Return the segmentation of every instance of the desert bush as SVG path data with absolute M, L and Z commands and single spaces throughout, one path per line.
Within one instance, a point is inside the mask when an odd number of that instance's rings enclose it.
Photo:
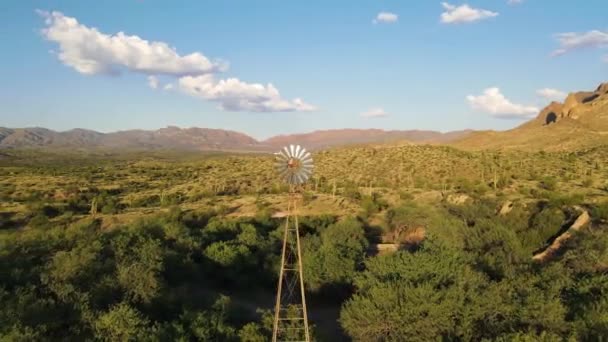
M 540 188 L 551 191 L 555 190 L 557 186 L 557 180 L 553 177 L 546 176 L 540 181 L 539 186 Z

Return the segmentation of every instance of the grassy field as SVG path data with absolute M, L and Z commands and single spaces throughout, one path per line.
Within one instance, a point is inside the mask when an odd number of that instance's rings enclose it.
M 599 148 L 575 152 L 463 151 L 443 146 L 383 145 L 331 149 L 315 153 L 315 177 L 300 190 L 306 281 L 317 339 L 426 341 L 440 337 L 451 340 L 597 340 L 597 336 L 608 336 L 608 239 L 606 235 L 608 210 L 608 148 Z M 5 150 L 0 157 L 0 311 L 0 336 L 9 340 L 48 339 L 139 339 L 143 336 L 160 340 L 267 340 L 276 277 L 282 215 L 286 209 L 286 187 L 274 175 L 272 155 L 162 152 L 86 152 Z M 591 214 L 591 221 L 552 258 L 540 264 L 531 257 L 544 249 L 578 217 L 582 210 Z M 391 243 L 402 251 L 375 256 L 374 244 Z

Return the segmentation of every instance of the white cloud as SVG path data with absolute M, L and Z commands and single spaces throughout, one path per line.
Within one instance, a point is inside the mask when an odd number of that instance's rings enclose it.
M 361 117 L 370 118 L 374 118 L 385 117 L 389 115 L 387 114 L 383 108 L 377 107 L 379 108 L 372 108 L 365 112 L 361 113 Z
M 583 33 L 571 32 L 555 34 L 555 37 L 559 44 L 559 48 L 553 51 L 551 55 L 556 56 L 562 55 L 576 49 L 589 48 L 599 48 L 608 46 L 608 31 L 606 32 L 595 30 L 594 30 Z
M 398 15 L 393 13 L 387 12 L 380 12 L 380 14 L 379 12 L 373 21 L 372 21 L 374 24 L 379 23 L 394 23 L 398 21 Z
M 466 4 L 457 6 L 444 2 L 443 1 L 442 5 L 445 10 L 440 17 L 442 23 L 450 24 L 455 23 L 465 23 L 472 22 L 488 18 L 495 17 L 499 15 L 499 13 L 483 9 L 479 9 L 473 8 Z
M 252 84 L 243 82 L 236 78 L 232 78 L 216 81 L 212 75 L 203 75 L 201 76 L 187 76 L 179 78 L 179 86 L 181 90 L 191 95 L 212 101 L 219 102 L 220 106 L 223 110 L 232 111 L 271 112 L 279 111 L 283 112 L 294 111 L 312 111 L 316 109 L 314 106 L 308 104 L 297 98 L 290 101 L 281 98 L 279 91 L 271 84 L 265 85 L 254 83 Z
M 551 100 L 556 100 L 560 101 L 564 99 L 567 95 L 565 92 L 555 89 L 549 88 L 543 88 L 536 91 L 537 95 L 545 98 Z
M 109 35 L 81 24 L 74 18 L 65 16 L 59 12 L 36 11 L 45 19 L 46 26 L 41 32 L 46 39 L 59 45 L 58 57 L 64 64 L 85 75 L 104 74 L 117 74 L 124 70 L 148 75 L 147 82 L 152 89 L 161 87 L 157 75 L 164 75 L 178 78 L 179 89 L 186 93 L 211 101 L 219 102 L 222 109 L 232 111 L 270 112 L 275 111 L 313 111 L 315 107 L 298 98 L 289 101 L 281 98 L 278 90 L 271 83 L 266 86 L 257 83 L 250 84 L 242 82 L 236 78 L 216 81 L 214 75 L 227 69 L 227 62 L 212 61 L 197 51 L 187 55 L 179 55 L 174 48 L 163 42 L 151 42 L 136 36 L 130 36 L 120 32 L 114 35 Z M 162 88 L 169 91 L 175 86 L 169 82 Z
M 159 81 L 158 78 L 152 75 L 147 77 L 149 87 L 153 89 L 157 89 L 159 85 Z
M 466 98 L 472 108 L 476 110 L 492 114 L 494 116 L 500 118 L 514 119 L 525 118 L 530 118 L 540 111 L 539 109 L 533 106 L 527 106 L 513 103 L 504 96 L 497 87 L 494 87 L 485 89 L 482 95 L 477 96 L 469 95 Z
M 508 4 L 510 5 L 514 5 L 518 4 L 523 3 L 523 0 L 508 0 Z
M 608 63 L 608 55 L 604 55 L 606 56 L 603 56 L 603 61 L 606 63 Z
M 91 28 L 81 24 L 74 18 L 65 16 L 60 12 L 48 12 L 38 11 L 45 19 L 46 28 L 41 30 L 43 36 L 48 40 L 57 43 L 59 47 L 58 57 L 64 64 L 72 67 L 79 72 L 87 75 L 105 73 L 113 74 L 118 73 L 123 69 L 151 75 L 159 74 L 178 75 L 197 75 L 216 72 L 225 67 L 224 63 L 210 60 L 199 52 L 181 56 L 167 44 L 163 42 L 148 41 L 133 35 L 127 35 L 122 32 L 112 35 L 104 34 L 95 28 Z

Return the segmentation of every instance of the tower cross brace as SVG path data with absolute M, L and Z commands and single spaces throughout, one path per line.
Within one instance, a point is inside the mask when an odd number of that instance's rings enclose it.
M 291 184 L 289 195 L 287 215 L 285 221 L 280 270 L 277 288 L 272 340 L 273 342 L 284 341 L 297 341 L 310 342 L 310 337 L 305 296 L 298 220 L 297 206 L 297 202 L 299 198 L 295 191 L 295 187 Z

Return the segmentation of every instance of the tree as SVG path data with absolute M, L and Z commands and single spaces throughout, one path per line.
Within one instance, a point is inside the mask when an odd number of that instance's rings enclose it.
M 239 337 L 242 342 L 264 342 L 268 340 L 268 336 L 263 333 L 262 327 L 256 323 L 250 322 L 241 328 L 239 332 Z
M 340 322 L 348 334 L 355 340 L 370 341 L 390 341 L 394 340 L 427 341 L 443 337 L 448 339 L 471 336 L 471 323 L 479 313 L 473 311 L 480 303 L 480 294 L 486 284 L 485 278 L 471 269 L 457 251 L 437 246 L 426 240 L 421 250 L 415 253 L 399 252 L 389 255 L 376 257 L 366 262 L 366 270 L 355 277 L 355 285 L 358 290 L 352 298 L 345 303 L 340 314 Z
M 475 257 L 474 262 L 476 267 L 484 272 L 493 279 L 501 279 L 506 276 L 514 273 L 518 264 L 528 260 L 530 255 L 522 248 L 521 243 L 514 231 L 510 228 L 503 225 L 499 222 L 492 220 L 483 218 L 476 221 L 474 226 L 465 228 L 461 232 L 463 236 L 465 250 Z
M 117 263 L 117 276 L 118 282 L 132 300 L 146 303 L 151 301 L 159 292 L 162 286 L 162 282 L 160 274 L 163 269 L 163 252 L 159 241 L 148 236 L 130 233 L 126 233 L 114 240 L 114 247 Z
M 230 298 L 225 296 L 220 296 L 214 303 L 209 310 L 197 311 L 192 311 L 186 310 L 180 315 L 179 319 L 175 321 L 168 327 L 164 333 L 166 340 L 188 341 L 192 340 L 203 341 L 236 341 L 238 336 L 237 331 L 228 321 L 228 308 L 230 304 Z M 251 329 L 246 330 L 253 334 Z
M 149 321 L 137 310 L 125 303 L 120 303 L 110 308 L 110 310 L 100 315 L 95 322 L 95 332 L 96 338 L 105 341 L 136 341 L 149 338 L 148 333 L 150 332 Z
M 320 237 L 314 236 L 307 237 L 304 242 L 303 260 L 304 276 L 306 280 L 306 285 L 313 290 L 318 290 L 324 286 L 329 286 L 340 287 L 346 285 L 350 285 L 356 270 L 363 261 L 368 244 L 362 225 L 355 218 L 349 218 L 331 225 L 320 233 Z
M 103 245 L 98 241 L 87 242 L 78 243 L 75 247 L 68 251 L 58 251 L 53 257 L 47 267 L 47 272 L 43 274 L 43 280 L 60 299 L 65 301 L 76 300 L 95 286 L 94 282 L 98 280 L 96 276 L 100 273 L 101 264 L 98 258 Z
M 250 253 L 249 249 L 244 245 L 232 243 L 230 242 L 220 241 L 213 243 L 206 248 L 204 252 L 207 257 L 222 266 L 227 267 L 242 267 L 246 263 Z

